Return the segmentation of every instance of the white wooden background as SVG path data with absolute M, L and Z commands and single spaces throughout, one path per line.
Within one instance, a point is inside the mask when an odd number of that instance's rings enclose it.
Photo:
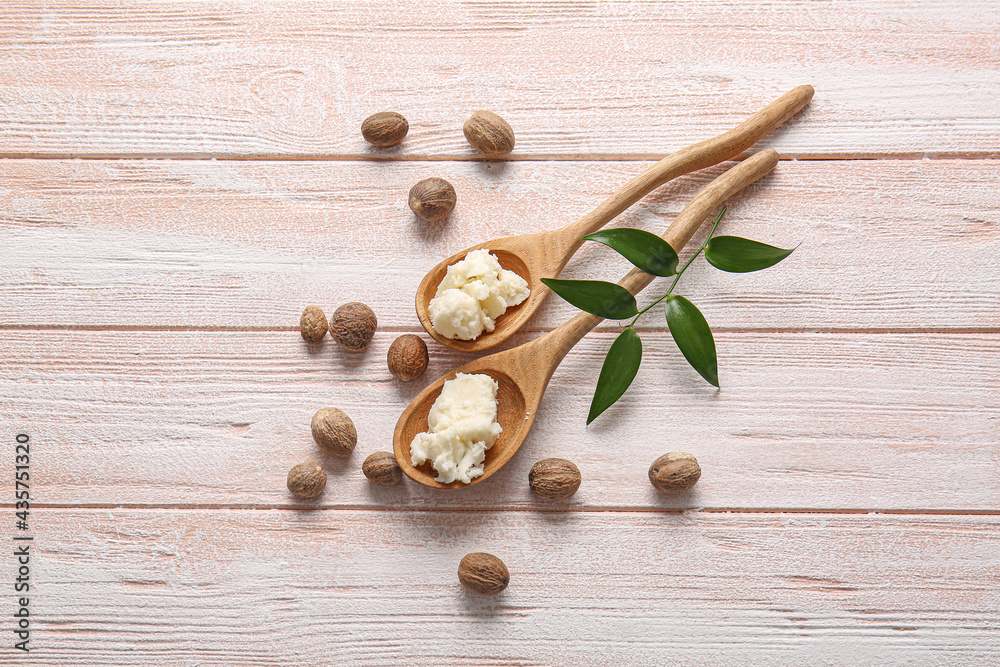
M 0 474 L 0 537 L 13 533 L 12 438 L 26 431 L 32 442 L 33 650 L 27 657 L 11 649 L 13 558 L 0 557 L 0 664 L 362 665 L 938 665 L 1000 665 L 1000 9 L 995 2 L 384 2 L 62 2 L 7 0 L 0 13 Z M 461 492 L 369 485 L 359 468 L 368 452 L 390 448 L 395 418 L 421 387 L 469 357 L 432 344 L 430 370 L 415 383 L 399 383 L 385 370 L 385 350 L 400 332 L 420 332 L 411 301 L 417 279 L 440 258 L 484 239 L 558 226 L 574 220 L 659 156 L 725 129 L 801 82 L 818 89 L 811 106 L 763 143 L 784 155 L 775 172 L 731 202 L 724 231 L 800 248 L 778 268 L 736 276 L 698 266 L 681 285 L 717 331 L 722 389 L 717 393 L 690 371 L 655 316 L 642 325 L 646 359 L 632 390 L 592 427 L 583 426 L 591 390 L 615 326 L 604 326 L 581 341 L 552 379 L 533 433 L 515 460 L 491 481 Z M 345 408 L 358 426 L 360 445 L 348 461 L 321 458 L 331 479 L 320 502 L 295 501 L 283 486 L 290 465 L 319 456 L 307 426 L 314 410 L 327 404 Z M 310 302 L 331 310 L 350 299 L 371 304 L 381 328 L 362 356 L 306 347 L 296 331 L 299 313 Z M 516 128 L 517 146 L 509 161 L 481 162 L 463 140 L 461 123 L 476 107 L 496 110 Z M 660 231 L 720 166 L 661 187 L 622 216 L 620 223 Z M 584 474 L 581 491 L 564 504 L 537 501 L 526 488 L 530 464 L 548 455 L 572 458 Z M 462 591 L 454 573 L 462 555 L 479 549 L 502 556 L 512 573 L 511 587 L 497 598 L 477 598 Z M 425 227 L 405 208 L 408 187 L 427 176 L 444 176 L 459 190 L 459 206 L 447 225 Z M 658 496 L 645 479 L 650 461 L 677 448 L 695 453 L 705 472 L 692 494 Z M 401 148 L 369 149 L 358 132 L 362 118 L 382 108 L 402 111 L 412 128 Z M 615 278 L 625 269 L 606 251 L 585 246 L 564 276 Z M 552 299 L 517 340 L 526 341 L 569 317 L 573 309 Z

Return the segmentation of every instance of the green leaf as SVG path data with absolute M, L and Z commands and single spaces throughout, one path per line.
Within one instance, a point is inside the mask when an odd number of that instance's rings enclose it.
M 783 249 L 747 239 L 733 236 L 720 236 L 711 238 L 705 250 L 705 256 L 707 261 L 720 270 L 737 273 L 757 271 L 773 266 L 792 253 L 794 249 Z
M 617 228 L 609 230 L 600 231 L 581 237 L 585 240 L 592 240 L 609 246 L 627 259 L 640 270 L 656 276 L 675 275 L 678 264 L 678 257 L 675 251 L 666 241 L 652 233 L 637 229 L 627 228 Z
M 712 333 L 708 323 L 698 309 L 692 303 L 682 296 L 671 296 L 666 299 L 664 307 L 669 330 L 680 350 L 692 367 L 707 381 L 714 386 L 719 387 L 716 349 Z
M 621 397 L 631 384 L 641 363 L 642 349 L 640 338 L 632 328 L 628 327 L 616 339 L 606 355 L 592 401 L 587 421 L 588 425 Z
M 572 280 L 544 278 L 540 281 L 571 304 L 584 311 L 608 319 L 620 320 L 632 317 L 638 314 L 635 297 L 624 288 L 616 284 L 604 281 Z

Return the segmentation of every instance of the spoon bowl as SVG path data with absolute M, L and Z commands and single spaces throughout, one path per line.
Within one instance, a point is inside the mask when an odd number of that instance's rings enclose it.
M 444 260 L 431 269 L 420 282 L 415 300 L 418 319 L 429 335 L 445 346 L 469 352 L 480 352 L 504 342 L 528 321 L 550 292 L 540 279 L 557 277 L 571 257 L 583 242 L 581 237 L 597 231 L 649 192 L 678 176 L 717 164 L 738 155 L 785 122 L 809 102 L 814 92 L 813 86 L 803 85 L 788 92 L 736 127 L 720 135 L 677 151 L 659 161 L 634 178 L 595 209 L 577 221 L 560 229 L 519 236 L 504 237 L 471 247 Z M 484 248 L 496 255 L 501 266 L 517 273 L 529 283 L 530 295 L 523 303 L 509 309 L 497 319 L 495 329 L 469 341 L 446 338 L 434 329 L 427 307 L 449 266 L 464 258 L 468 252 Z
M 540 276 L 539 255 L 526 252 L 525 245 L 533 242 L 534 235 L 501 238 L 469 248 L 440 262 L 425 275 L 417 289 L 416 306 L 417 315 L 428 334 L 441 343 L 454 349 L 470 352 L 481 352 L 507 339 L 523 326 L 541 303 L 547 289 L 539 280 Z M 437 288 L 445 276 L 449 266 L 463 259 L 470 251 L 486 248 L 497 258 L 502 268 L 512 271 L 527 280 L 530 291 L 528 298 L 518 305 L 509 307 L 496 321 L 494 332 L 485 332 L 476 339 L 467 341 L 447 338 L 436 331 L 433 327 L 429 311 L 429 302 L 435 296 Z
M 515 454 L 526 437 L 533 423 L 536 404 L 530 404 L 519 382 L 505 371 L 475 360 L 441 377 L 422 391 L 411 403 L 412 418 L 398 422 L 394 438 L 394 452 L 401 468 L 406 475 L 426 486 L 443 489 L 461 488 L 481 481 L 489 476 L 485 472 L 489 469 L 491 475 L 505 465 Z M 436 474 L 429 460 L 417 467 L 412 464 L 409 447 L 415 435 L 428 430 L 428 413 L 440 393 L 445 381 L 453 379 L 459 372 L 490 375 L 497 383 L 497 421 L 504 430 L 491 447 L 485 451 L 484 475 L 473 479 L 469 484 L 457 481 L 446 484 L 435 481 Z
M 538 407 L 552 374 L 569 350 L 603 318 L 583 312 L 548 333 L 522 345 L 473 360 L 439 378 L 416 396 L 399 417 L 394 433 L 394 455 L 404 474 L 422 485 L 443 489 L 464 488 L 485 480 L 503 468 L 520 448 L 532 427 Z M 457 481 L 446 484 L 438 482 L 430 462 L 414 467 L 410 454 L 410 446 L 415 436 L 428 430 L 428 414 L 446 381 L 454 378 L 458 373 L 487 374 L 498 383 L 497 402 L 497 420 L 503 430 L 491 448 L 486 450 L 482 475 L 472 479 L 469 484 Z M 676 250 L 680 250 L 714 209 L 731 196 L 771 171 L 778 162 L 778 153 L 769 149 L 757 154 L 725 172 L 700 191 L 678 216 L 663 237 Z M 634 295 L 654 280 L 651 275 L 634 268 L 619 284 Z

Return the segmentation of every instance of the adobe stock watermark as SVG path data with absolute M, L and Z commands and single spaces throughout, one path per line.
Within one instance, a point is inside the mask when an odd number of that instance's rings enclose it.
M 13 586 L 15 601 L 13 618 L 14 622 L 13 632 L 14 636 L 13 648 L 28 653 L 31 633 L 30 606 L 30 576 L 31 548 L 34 538 L 29 534 L 30 500 L 30 437 L 26 434 L 20 433 L 15 436 L 14 451 L 14 515 L 13 553 L 15 561 Z

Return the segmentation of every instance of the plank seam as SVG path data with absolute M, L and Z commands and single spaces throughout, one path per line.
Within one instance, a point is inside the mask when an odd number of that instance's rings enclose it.
M 98 161 L 123 160 L 225 161 L 244 162 L 486 162 L 614 162 L 657 161 L 669 153 L 643 153 L 612 155 L 591 154 L 585 155 L 539 154 L 520 156 L 510 159 L 492 160 L 474 156 L 465 157 L 416 155 L 412 156 L 384 156 L 295 154 L 279 155 L 226 155 L 191 153 L 146 153 L 66 154 L 0 153 L 0 160 L 89 160 Z M 991 160 L 1000 158 L 1000 150 L 981 151 L 931 151 L 916 153 L 877 153 L 852 152 L 819 154 L 813 153 L 781 153 L 780 159 L 784 161 L 868 161 L 891 160 Z M 736 161 L 752 153 L 745 152 L 731 159 Z
M 713 507 L 672 508 L 666 507 L 561 507 L 540 506 L 528 507 L 490 508 L 491 513 L 597 514 L 604 513 L 639 514 L 682 514 L 693 513 L 716 514 L 794 514 L 924 516 L 1000 516 L 1000 509 L 943 509 L 921 508 L 759 508 Z M 438 512 L 443 513 L 484 513 L 482 508 L 442 507 L 406 507 L 367 505 L 316 506 L 304 504 L 247 505 L 215 504 L 168 504 L 164 505 L 126 504 L 82 504 L 42 503 L 33 502 L 31 509 L 105 511 L 109 510 L 188 511 L 217 511 L 221 510 L 240 511 L 362 511 L 400 513 Z M 14 504 L 2 503 L 0 509 L 12 509 Z

